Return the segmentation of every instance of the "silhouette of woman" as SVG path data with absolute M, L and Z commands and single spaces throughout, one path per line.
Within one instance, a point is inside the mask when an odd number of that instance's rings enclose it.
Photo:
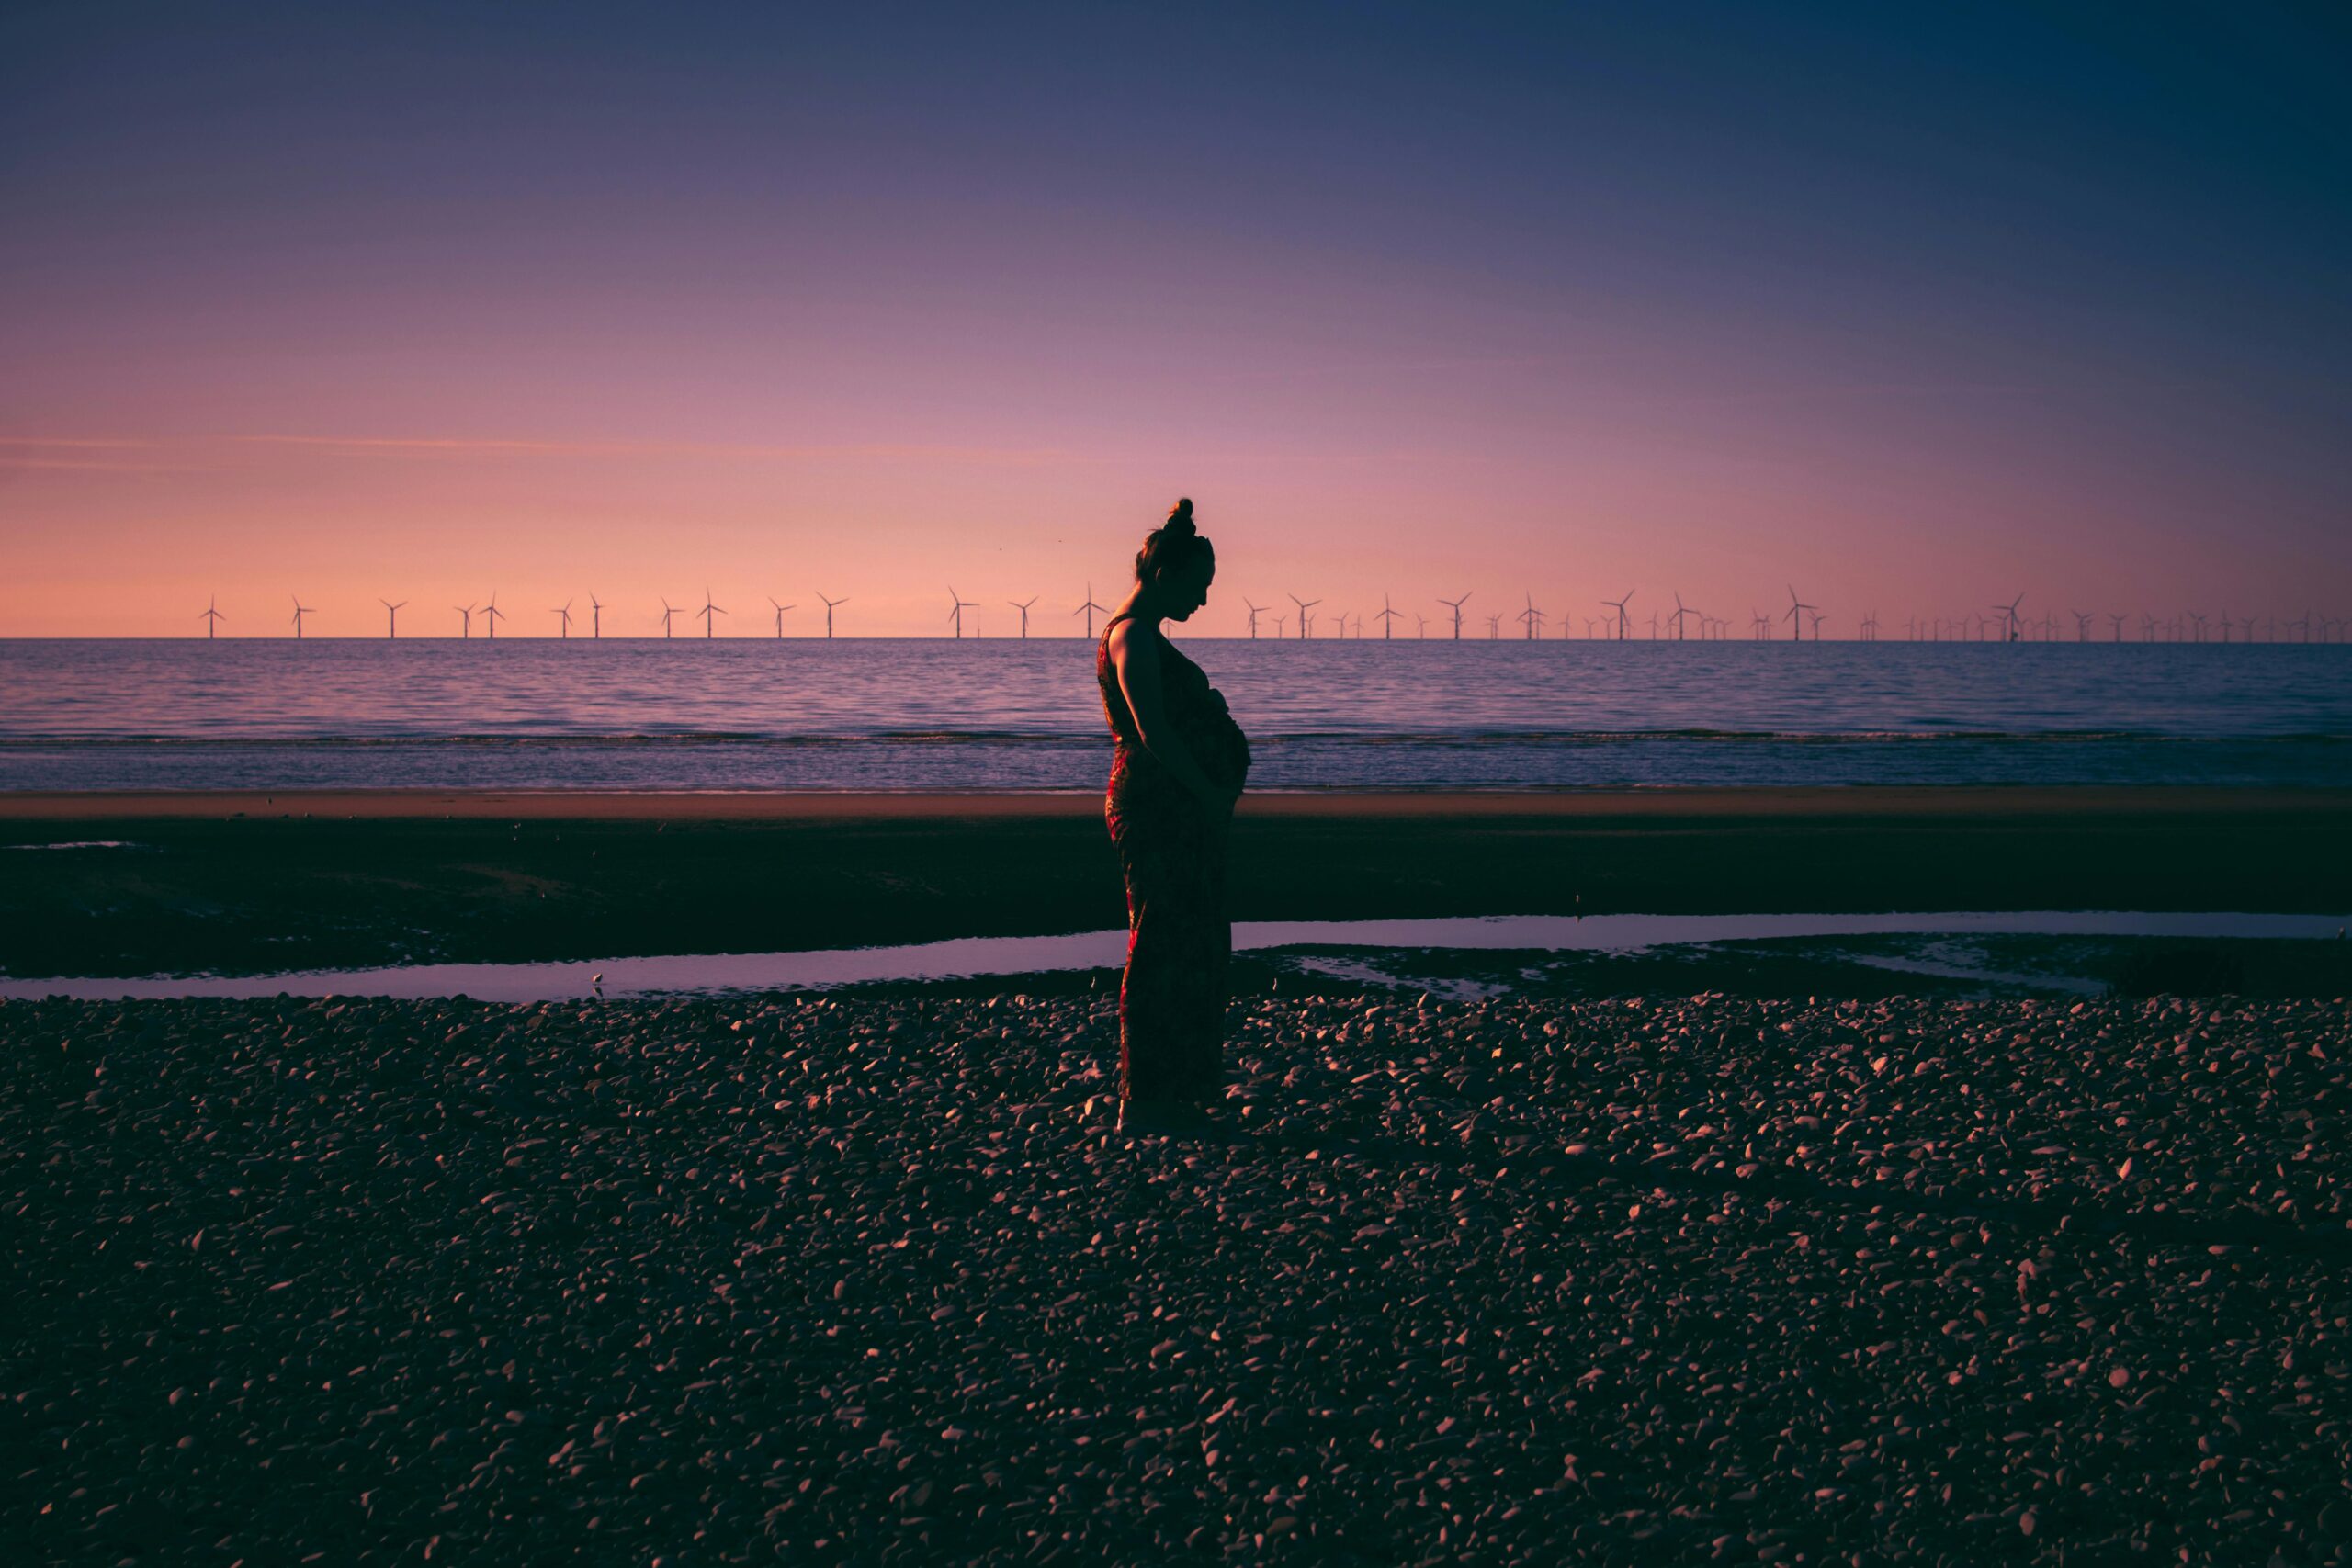
M 1121 1129 L 1181 1133 L 1206 1127 L 1205 1104 L 1219 1092 L 1231 931 L 1225 905 L 1227 845 L 1231 817 L 1250 761 L 1247 739 L 1202 670 L 1167 641 L 1159 623 L 1188 618 L 1204 603 L 1215 570 L 1214 548 L 1195 529 L 1191 500 L 1180 500 L 1164 525 L 1148 534 L 1136 558 L 1136 583 L 1106 625 L 1097 660 L 1098 682 L 1115 746 L 1106 796 L 1106 821 L 1122 866 L 1129 908 L 1130 941 L 1120 1000 Z

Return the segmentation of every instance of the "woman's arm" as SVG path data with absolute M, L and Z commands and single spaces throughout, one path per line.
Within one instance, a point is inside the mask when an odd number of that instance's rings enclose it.
M 1238 793 L 1217 784 L 1200 767 L 1170 724 L 1161 700 L 1161 674 L 1156 637 L 1147 634 L 1130 636 L 1136 625 L 1130 619 L 1114 628 L 1108 647 L 1120 686 L 1145 748 L 1186 786 L 1206 804 L 1229 809 Z

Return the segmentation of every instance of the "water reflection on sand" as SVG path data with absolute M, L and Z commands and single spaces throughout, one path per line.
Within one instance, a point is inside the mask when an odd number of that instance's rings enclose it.
M 467 997 L 488 1001 L 524 1002 L 571 998 L 742 992 L 1114 968 L 1124 961 L 1124 930 L 1046 936 L 969 938 L 911 945 L 761 953 L 662 955 L 527 964 L 439 964 L 254 976 L 0 979 L 0 998 L 118 998 L 296 996 Z M 1303 959 L 1301 966 L 1349 979 L 1390 980 L 1394 970 L 1361 957 L 1376 953 L 1509 951 L 1620 953 L 1731 942 L 1920 934 L 2179 939 L 2321 940 L 2341 937 L 2347 917 L 2234 912 L 1968 911 L 1935 913 L 1546 916 L 1350 921 L 1241 922 L 1233 928 L 1236 951 L 1355 949 L 1357 959 Z M 1896 961 L 1881 966 L 1918 969 L 1916 963 Z

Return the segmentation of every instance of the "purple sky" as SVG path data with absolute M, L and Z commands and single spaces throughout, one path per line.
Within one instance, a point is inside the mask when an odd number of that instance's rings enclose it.
M 2352 53 L 2346 23 L 2315 9 L 1791 7 L 434 7 L 10 6 L 0 29 L 0 635 L 185 633 L 213 593 L 237 633 L 277 635 L 290 594 L 320 608 L 314 636 L 379 631 L 378 595 L 413 602 L 420 633 L 495 590 L 551 633 L 547 605 L 597 592 L 632 633 L 707 588 L 757 633 L 765 601 L 853 595 L 857 633 L 943 631 L 946 584 L 987 604 L 1044 593 L 1040 614 L 1122 588 L 1136 538 L 1180 492 L 1193 495 L 1224 566 L 1203 630 L 1293 592 L 1358 612 L 1461 593 L 1586 617 L 1629 587 L 1745 622 L 1796 581 L 1844 636 L 1866 608 L 1894 623 L 2029 593 L 2028 608 L 2283 615 L 2352 608 Z

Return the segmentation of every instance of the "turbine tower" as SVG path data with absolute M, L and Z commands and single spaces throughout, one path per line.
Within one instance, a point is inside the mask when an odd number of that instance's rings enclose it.
M 2016 612 L 2024 596 L 2022 592 L 2007 605 L 1996 604 L 1989 607 L 2002 614 L 2005 635 L 2002 640 L 2008 642 L 2020 641 L 2019 618 Z
M 1021 612 L 1021 625 L 1020 637 L 1024 641 L 1027 637 L 1028 615 L 1030 609 L 1035 603 L 1037 596 L 1033 595 L 1032 599 L 1026 603 L 1009 601 L 1007 603 Z
M 1701 615 L 1703 627 L 1704 618 L 1703 613 L 1685 606 L 1677 591 L 1674 595 L 1676 608 L 1668 618 L 1675 623 L 1678 641 L 1686 640 L 1686 617 L 1691 615 Z
M 1532 593 L 1528 593 L 1526 608 L 1516 618 L 1521 619 L 1526 627 L 1525 640 L 1536 640 L 1540 635 L 1541 624 L 1545 615 L 1532 605 Z
M 775 609 L 775 637 L 780 641 L 783 637 L 783 616 L 785 612 L 797 606 L 796 605 L 780 604 L 770 595 L 769 601 Z
M 1086 616 L 1086 634 L 1090 640 L 1093 637 L 1092 624 L 1092 615 L 1097 613 L 1108 614 L 1108 607 L 1102 606 L 1091 600 L 1091 581 L 1087 584 L 1086 599 L 1072 614 Z
M 397 637 L 397 611 L 405 605 L 405 601 L 395 604 L 379 598 L 379 604 L 384 604 L 388 610 L 388 639 Z
M 961 612 L 963 608 L 969 607 L 977 608 L 977 602 L 963 602 L 950 584 L 950 591 L 952 604 L 950 618 L 955 627 L 954 637 L 960 639 L 963 636 L 961 621 Z
M 461 625 L 461 639 L 469 639 L 471 616 L 477 607 L 469 604 L 464 606 L 453 606 L 463 618 Z
M 665 640 L 673 637 L 673 618 L 677 612 L 675 608 L 669 605 L 665 596 L 662 598 L 662 623 Z
M 1393 640 L 1393 627 L 1395 619 L 1400 616 L 1402 613 L 1395 611 L 1391 605 L 1388 595 L 1384 592 L 1384 609 L 1377 613 L 1375 618 L 1384 625 L 1384 640 Z
M 1258 606 L 1245 599 L 1244 603 L 1249 614 L 1249 636 L 1251 640 L 1256 640 L 1258 636 L 1258 616 L 1264 612 L 1267 607 Z
M 563 606 L 552 609 L 549 613 L 560 616 L 560 639 L 568 639 L 569 630 L 572 618 L 571 607 L 573 601 L 568 600 Z
M 505 617 L 504 613 L 497 608 L 494 590 L 484 610 L 488 626 L 488 637 L 494 641 L 497 622 Z
M 1308 622 L 1306 613 L 1312 606 L 1320 603 L 1320 599 L 1306 602 L 1293 593 L 1288 595 L 1298 607 L 1298 622 L 1301 627 L 1300 637 L 1305 640 L 1308 634 Z
M 216 636 L 218 621 L 226 617 L 217 610 L 217 594 L 209 596 L 207 610 L 199 614 L 198 618 L 207 620 L 208 626 L 207 637 L 209 641 Z
M 1462 606 L 1466 603 L 1467 598 L 1473 596 L 1471 592 L 1466 592 L 1459 598 L 1450 601 L 1440 598 L 1435 601 L 1447 606 L 1453 611 L 1453 640 L 1461 640 Z
M 707 585 L 705 607 L 695 613 L 706 621 L 706 637 L 707 641 L 715 636 L 715 615 L 729 613 L 724 609 L 716 605 Z
M 292 621 L 296 639 L 300 640 L 303 635 L 303 624 L 302 617 L 307 614 L 316 611 L 300 604 L 298 596 L 288 596 L 293 598 L 294 607 Z
M 1627 594 L 1617 601 L 1601 600 L 1602 604 L 1614 609 L 1616 613 L 1617 640 L 1627 640 L 1630 634 L 1630 624 L 1626 607 L 1636 591 L 1628 591 Z
M 592 592 L 592 639 L 601 639 L 601 604 Z
M 830 598 L 820 592 L 820 597 L 826 606 L 826 637 L 829 641 L 834 635 L 832 611 L 838 605 L 850 602 L 847 596 L 838 600 Z

